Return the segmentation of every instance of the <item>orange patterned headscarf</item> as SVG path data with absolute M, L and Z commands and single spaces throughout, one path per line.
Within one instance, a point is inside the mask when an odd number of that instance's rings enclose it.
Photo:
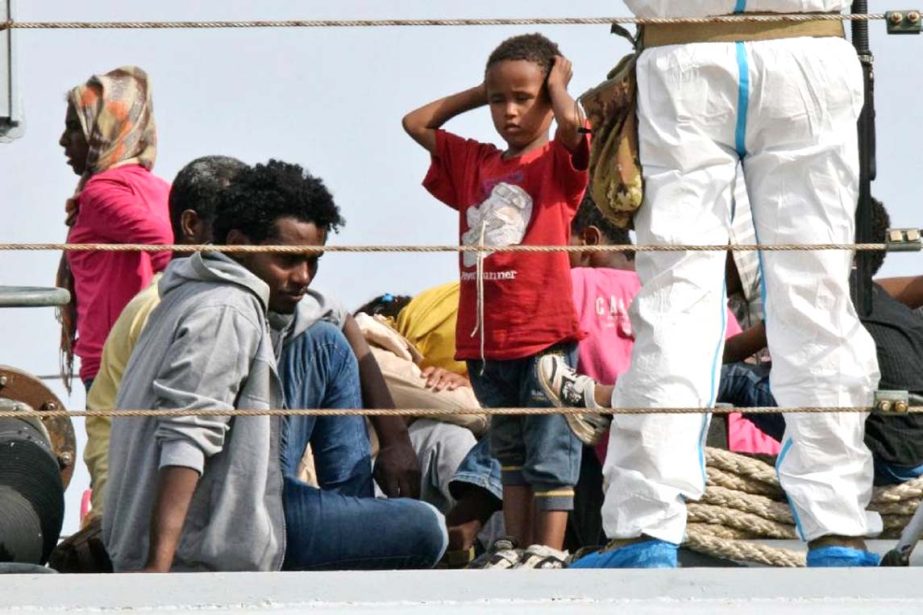
M 68 95 L 68 102 L 73 106 L 81 123 L 89 148 L 87 164 L 82 183 L 92 175 L 124 164 L 138 164 L 148 169 L 153 167 L 156 156 L 156 132 L 151 95 L 147 74 L 140 68 L 132 66 L 124 66 L 101 75 L 94 75 L 84 84 L 73 88 Z
M 123 66 L 104 74 L 92 76 L 87 82 L 70 90 L 66 99 L 76 112 L 89 147 L 86 168 L 69 203 L 76 203 L 76 199 L 85 184 L 93 175 L 115 167 L 136 163 L 150 170 L 156 159 L 156 132 L 151 93 L 147 74 L 140 68 L 133 66 Z M 69 392 L 73 371 L 73 349 L 76 338 L 76 299 L 72 275 L 65 254 L 59 264 L 56 285 L 71 291 L 71 303 L 58 309 L 58 317 L 62 324 L 61 345 L 61 372 Z

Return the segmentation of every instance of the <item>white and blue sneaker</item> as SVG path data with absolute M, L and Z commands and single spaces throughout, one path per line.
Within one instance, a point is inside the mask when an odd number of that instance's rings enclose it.
M 540 357 L 536 365 L 536 373 L 538 381 L 549 401 L 557 407 L 573 407 L 599 410 L 600 406 L 595 401 L 596 382 L 588 376 L 577 374 L 575 370 L 568 365 L 562 355 L 551 353 Z M 594 446 L 598 443 L 609 428 L 612 420 L 611 415 L 595 413 L 585 414 L 566 414 L 565 419 L 572 432 L 585 445 Z

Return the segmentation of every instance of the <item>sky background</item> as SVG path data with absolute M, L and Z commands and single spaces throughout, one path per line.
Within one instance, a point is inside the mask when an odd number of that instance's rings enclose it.
M 571 92 L 576 95 L 597 84 L 628 49 L 628 43 L 609 34 L 606 26 L 562 26 L 558 27 L 458 27 L 448 28 L 17 31 L 18 76 L 26 119 L 25 137 L 0 147 L 0 242 L 59 242 L 65 239 L 63 207 L 77 183 L 57 142 L 63 127 L 66 91 L 93 75 L 128 63 L 143 67 L 151 77 L 159 144 L 155 173 L 170 181 L 186 162 L 203 155 L 224 154 L 256 164 L 272 157 L 300 164 L 326 181 L 348 222 L 331 244 L 449 244 L 457 242 L 456 214 L 430 197 L 419 185 L 429 162 L 425 152 L 404 135 L 399 122 L 404 113 L 432 99 L 478 84 L 489 52 L 507 36 L 539 30 L 552 39 L 575 64 Z M 545 0 L 468 1 L 406 0 L 275 0 L 271 2 L 167 0 L 143 3 L 108 0 L 16 2 L 17 20 L 167 20 L 619 16 L 629 14 L 622 2 L 589 0 L 567 3 Z M 919 155 L 923 77 L 916 60 L 923 49 L 923 37 L 887 37 L 882 22 L 872 23 L 872 46 L 877 58 L 878 178 L 873 191 L 890 209 L 893 226 L 922 227 L 918 182 L 923 173 L 923 156 Z M 380 293 L 410 294 L 457 277 L 455 255 L 331 254 L 324 257 L 315 285 L 333 292 L 351 308 Z M 0 362 L 39 374 L 57 373 L 59 329 L 51 309 L 8 309 L 0 312 Z M 52 285 L 59 255 L 49 252 L 0 252 L 0 285 Z M 485 141 L 499 141 L 483 108 L 452 121 L 451 130 Z M 89 485 L 85 466 L 80 462 L 67 494 L 66 534 L 77 529 L 80 493 Z M 921 274 L 920 254 L 888 256 L 882 275 Z M 51 385 L 70 409 L 84 409 L 84 393 L 79 383 L 70 397 L 57 382 Z M 872 0 L 872 13 L 894 7 Z M 75 419 L 82 455 L 83 422 Z

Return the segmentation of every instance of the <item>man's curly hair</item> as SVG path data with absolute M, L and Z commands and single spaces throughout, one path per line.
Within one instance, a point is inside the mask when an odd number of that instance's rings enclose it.
M 541 67 L 545 75 L 549 74 L 554 63 L 555 56 L 561 55 L 558 45 L 540 33 L 534 33 L 511 37 L 503 41 L 489 56 L 486 66 L 486 70 L 495 64 L 504 61 L 514 61 L 523 60 L 533 62 Z
M 171 223 L 177 243 L 183 235 L 182 224 L 182 215 L 185 210 L 194 210 L 206 225 L 211 226 L 216 216 L 216 207 L 220 194 L 247 165 L 236 158 L 225 156 L 206 156 L 195 159 L 179 171 L 172 184 L 169 196 L 169 206 Z
M 872 242 L 884 242 L 887 236 L 887 232 L 890 227 L 891 223 L 889 215 L 883 203 L 884 202 L 872 197 L 871 220 Z M 887 253 L 883 251 L 870 252 L 869 261 L 871 275 L 877 274 L 884 262 Z
M 322 180 L 313 176 L 298 165 L 271 159 L 267 164 L 258 164 L 242 171 L 219 197 L 218 214 L 212 225 L 215 243 L 225 243 L 230 230 L 237 229 L 255 243 L 276 237 L 277 230 L 276 223 L 280 218 L 291 217 L 303 222 L 311 223 L 330 232 L 336 232 L 345 223 L 337 206 Z

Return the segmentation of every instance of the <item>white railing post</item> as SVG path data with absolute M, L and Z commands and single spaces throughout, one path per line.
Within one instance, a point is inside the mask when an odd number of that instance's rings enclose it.
M 0 143 L 7 143 L 18 137 L 22 136 L 24 129 L 23 116 L 16 72 L 16 55 L 15 34 L 12 29 L 0 30 Z M 14 5 L 16 0 L 0 0 L 0 22 L 12 20 L 14 15 Z

